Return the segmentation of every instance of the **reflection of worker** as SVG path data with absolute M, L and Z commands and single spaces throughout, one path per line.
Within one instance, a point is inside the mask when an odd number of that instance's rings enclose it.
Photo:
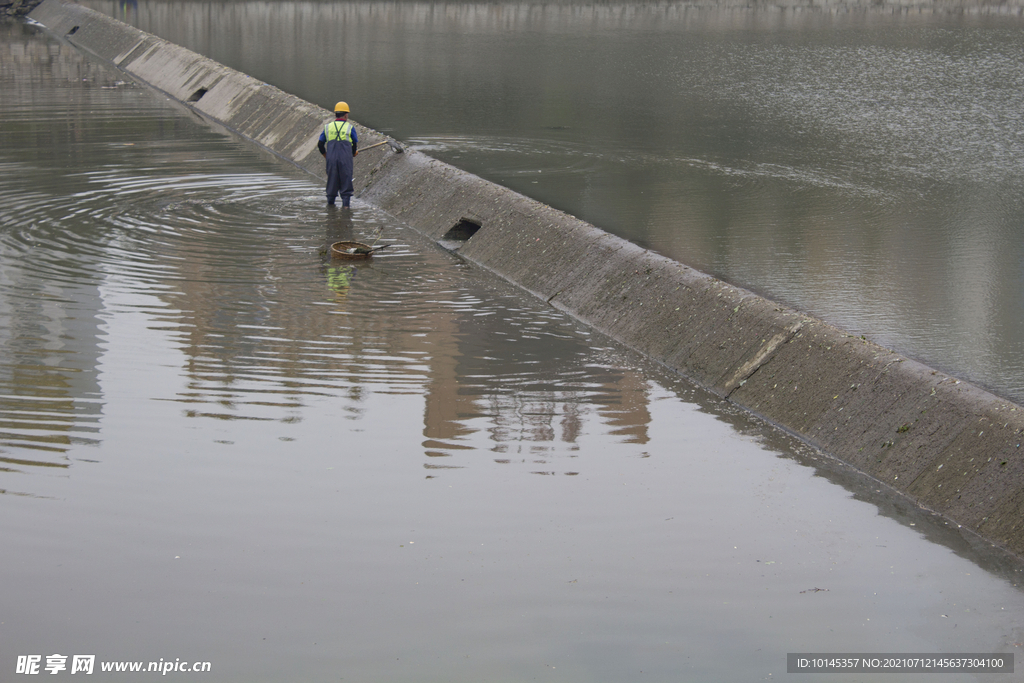
M 138 6 L 138 0 L 119 0 L 118 6 L 119 10 L 119 14 L 118 18 L 125 23 L 136 25 L 137 22 L 135 20 L 137 16 Z
M 326 159 L 327 180 L 326 193 L 328 205 L 335 205 L 335 197 L 340 194 L 343 207 L 348 207 L 353 193 L 353 158 L 357 153 L 357 132 L 351 123 L 347 121 L 350 110 L 346 102 L 338 102 L 335 106 L 335 120 L 326 125 L 318 140 L 318 149 Z
M 332 266 L 327 268 L 327 283 L 329 288 L 334 291 L 339 298 L 343 298 L 347 296 L 351 283 L 350 279 L 355 270 L 354 266 Z
M 324 253 L 329 252 L 331 244 L 340 241 L 350 241 L 354 239 L 353 218 L 351 211 L 326 211 L 324 215 L 324 235 L 325 239 L 324 248 Z

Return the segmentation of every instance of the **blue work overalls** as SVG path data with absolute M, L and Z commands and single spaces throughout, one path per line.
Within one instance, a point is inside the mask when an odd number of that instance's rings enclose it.
M 343 206 L 348 206 L 354 190 L 352 181 L 353 173 L 353 136 L 354 132 L 352 124 L 347 121 L 336 120 L 327 124 L 324 130 L 327 180 L 326 195 L 328 202 L 333 204 L 336 196 L 340 194 Z

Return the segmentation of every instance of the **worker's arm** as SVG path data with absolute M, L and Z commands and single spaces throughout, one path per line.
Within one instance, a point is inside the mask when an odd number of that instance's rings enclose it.
M 326 156 L 326 136 L 325 132 L 322 132 L 318 141 L 318 149 L 322 156 Z
M 358 136 L 355 127 L 352 127 L 351 132 L 351 140 L 352 144 L 353 156 L 357 156 L 358 152 L 357 148 L 358 144 Z

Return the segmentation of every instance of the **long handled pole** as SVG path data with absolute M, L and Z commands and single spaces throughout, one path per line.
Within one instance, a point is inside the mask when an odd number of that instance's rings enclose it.
M 389 140 L 384 140 L 384 141 L 370 145 L 358 150 L 361 152 L 381 146 L 387 144 L 389 144 L 396 153 L 403 153 L 404 149 L 397 144 Z

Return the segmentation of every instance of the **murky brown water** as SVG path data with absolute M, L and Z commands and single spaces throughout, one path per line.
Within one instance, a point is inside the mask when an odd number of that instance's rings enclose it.
M 567 211 L 646 247 L 774 298 L 1021 402 L 1024 398 L 1024 120 L 1024 20 L 1015 6 L 941 10 L 791 9 L 699 6 L 682 2 L 265 2 L 186 0 L 142 0 L 136 4 L 86 0 L 88 5 L 123 16 L 141 27 L 327 107 L 345 98 L 358 120 L 412 142 L 429 153 Z
M 155 674 L 103 674 L 101 661 L 208 661 L 212 673 L 168 676 L 223 681 L 476 681 L 773 680 L 785 675 L 786 652 L 1015 652 L 1024 640 L 1024 602 L 1016 567 L 849 474 L 473 267 L 361 204 L 350 213 L 325 209 L 319 183 L 194 120 L 193 116 L 25 25 L 0 24 L 0 462 L 0 578 L 0 679 L 13 679 L 18 655 L 96 654 L 95 680 L 147 680 Z M 369 265 L 333 263 L 321 250 L 336 239 L 374 237 L 392 244 Z M 952 673 L 944 681 L 980 680 Z

